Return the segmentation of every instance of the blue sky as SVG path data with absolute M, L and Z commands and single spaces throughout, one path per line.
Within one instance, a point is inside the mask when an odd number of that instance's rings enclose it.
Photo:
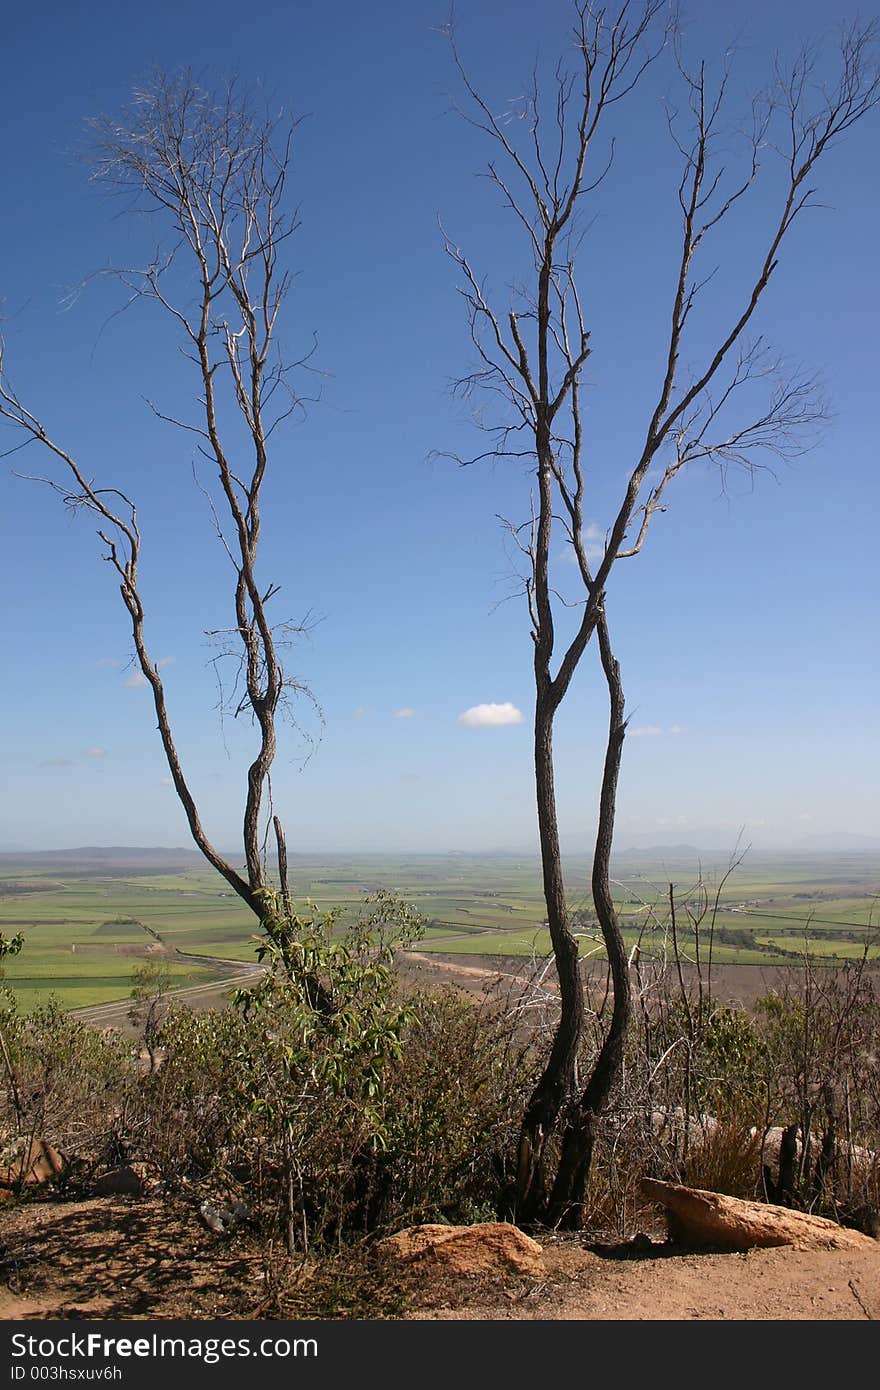
M 291 664 L 321 702 L 323 728 L 301 707 L 303 729 L 321 737 L 311 756 L 294 729 L 285 734 L 272 782 L 292 850 L 474 850 L 535 845 L 530 736 L 533 701 L 529 627 L 497 516 L 526 518 L 530 481 L 516 462 L 459 469 L 433 452 L 472 450 L 480 439 L 447 383 L 472 365 L 456 267 L 444 255 L 437 215 L 499 295 L 526 269 L 522 239 L 480 173 L 492 151 L 448 109 L 461 91 L 442 35 L 446 6 L 426 0 L 326 6 L 268 0 L 249 27 L 230 0 L 131 7 L 97 1 L 80 12 L 52 1 L 6 15 L 0 108 L 5 136 L 0 227 L 0 282 L 10 374 L 20 395 L 99 479 L 123 483 L 138 500 L 144 535 L 142 569 L 150 645 L 163 667 L 182 758 L 217 843 L 236 845 L 250 729 L 220 721 L 206 630 L 228 623 L 228 574 L 191 472 L 192 441 L 149 416 L 143 396 L 172 408 L 196 392 L 167 321 L 147 308 L 110 319 L 119 291 L 101 281 L 64 307 L 65 293 L 91 272 L 134 255 L 142 232 L 88 182 L 83 119 L 124 106 L 133 84 L 152 69 L 191 65 L 208 81 L 236 72 L 300 115 L 292 181 L 303 224 L 290 249 L 297 278 L 281 333 L 291 351 L 317 337 L 323 399 L 279 439 L 267 492 L 262 574 L 281 583 L 288 615 L 315 621 Z M 797 225 L 761 308 L 758 330 L 783 353 L 821 375 L 834 415 L 819 447 L 772 476 L 730 477 L 726 491 L 707 469 L 676 479 L 641 556 L 616 566 L 607 599 L 631 717 L 621 785 L 617 844 L 662 837 L 731 846 L 741 826 L 757 846 L 840 830 L 878 836 L 877 641 L 877 245 L 879 120 L 875 112 L 819 168 L 822 209 Z M 4 463 L 0 481 L 3 652 L 0 845 L 187 844 L 186 824 L 168 785 L 148 691 L 133 683 L 126 615 L 87 518 L 69 518 L 49 492 L 10 474 L 45 467 L 33 448 Z M 589 367 L 590 525 L 605 531 L 657 390 L 678 233 L 676 161 L 662 112 L 677 90 L 670 65 L 660 61 L 614 117 L 617 149 L 614 169 L 585 212 L 592 221 L 579 258 L 581 290 L 593 334 Z M 552 60 L 568 40 L 568 4 L 477 0 L 457 6 L 458 43 L 476 84 L 499 113 L 524 91 L 535 59 Z M 736 41 L 732 108 L 767 81 L 772 54 L 829 32 L 828 5 L 802 0 L 730 6 L 714 1 L 688 7 L 686 52 L 715 58 Z M 595 653 L 589 651 L 557 723 L 560 810 L 564 842 L 587 849 L 592 835 L 607 708 Z M 698 359 L 744 288 L 778 203 L 778 169 L 769 158 L 763 179 L 718 252 L 719 268 L 690 348 Z M 459 716 L 480 704 L 512 704 L 523 721 L 470 727 Z

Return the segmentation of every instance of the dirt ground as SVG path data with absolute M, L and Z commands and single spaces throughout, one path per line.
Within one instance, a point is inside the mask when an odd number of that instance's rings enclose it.
M 49 1200 L 5 1207 L 0 1214 L 0 1317 L 4 1319 L 197 1319 L 354 1318 L 509 1320 L 872 1320 L 880 1317 L 880 1249 L 855 1252 L 809 1252 L 786 1249 L 759 1250 L 743 1254 L 700 1254 L 670 1246 L 657 1235 L 640 1247 L 590 1244 L 586 1237 L 543 1237 L 547 1275 L 537 1279 L 517 1276 L 437 1278 L 378 1267 L 368 1251 L 349 1263 L 289 1261 L 241 1231 L 230 1238 L 215 1237 L 201 1225 L 193 1205 L 156 1198 L 116 1198 L 77 1201 Z
M 409 951 L 398 955 L 396 965 L 401 978 L 416 988 L 429 989 L 444 985 L 456 987 L 472 995 L 499 994 L 505 990 L 520 987 L 528 980 L 534 969 L 533 963 L 525 958 L 431 953 Z M 781 967 L 724 964 L 714 966 L 712 973 L 712 995 L 718 1001 L 748 1008 L 759 998 L 774 989 L 781 991 L 797 972 Z M 686 984 L 695 983 L 695 969 L 685 962 L 682 967 Z M 544 975 L 545 988 L 555 988 L 555 977 L 551 971 Z M 592 972 L 597 984 L 601 987 L 605 974 L 603 967 Z

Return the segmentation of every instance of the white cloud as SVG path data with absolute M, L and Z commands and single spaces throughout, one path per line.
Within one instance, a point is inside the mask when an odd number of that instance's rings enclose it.
M 584 537 L 587 560 L 601 559 L 605 553 L 605 534 L 597 524 L 591 522 L 587 527 Z
M 402 707 L 394 712 L 394 717 L 398 719 L 410 719 L 415 717 L 416 711 L 410 707 Z
M 802 813 L 798 816 L 798 820 L 802 822 L 807 822 L 812 821 L 813 817 L 811 813 Z
M 361 705 L 352 710 L 352 717 L 359 720 L 363 718 L 368 713 L 368 707 Z
M 95 759 L 101 759 L 107 756 L 107 749 L 101 746 L 92 746 L 83 750 L 84 757 Z
M 174 663 L 175 659 L 173 656 L 167 656 L 159 659 L 156 663 L 157 669 L 161 669 Z
M 168 776 L 161 777 L 161 785 L 165 787 L 169 787 L 173 786 L 173 782 L 172 778 Z
M 667 728 L 667 733 L 671 735 L 678 735 L 686 732 L 686 728 L 684 726 L 674 725 Z
M 590 563 L 604 558 L 606 544 L 605 533 L 596 523 L 590 523 L 586 528 L 583 534 L 585 556 Z M 573 564 L 577 564 L 577 557 L 574 547 L 569 543 L 559 554 L 558 558 L 565 560 Z
M 486 703 L 469 708 L 458 716 L 458 721 L 468 727 L 484 727 L 517 724 L 524 722 L 524 715 L 513 703 Z
M 133 673 L 126 679 L 125 684 L 127 688 L 137 688 L 142 687 L 148 684 L 146 677 L 139 671 Z

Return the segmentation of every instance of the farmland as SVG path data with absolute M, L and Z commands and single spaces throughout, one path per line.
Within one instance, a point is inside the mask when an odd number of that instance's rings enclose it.
M 178 989 L 220 979 L 234 972 L 233 962 L 253 962 L 254 919 L 218 875 L 187 851 L 114 851 L 0 856 L 0 929 L 7 937 L 22 932 L 25 948 L 5 961 L 6 983 L 26 1007 L 54 992 L 67 1007 L 85 1007 L 128 997 L 133 971 L 147 961 L 162 959 Z M 525 957 L 549 952 L 537 860 L 502 854 L 485 857 L 463 855 L 292 857 L 292 889 L 300 908 L 309 900 L 350 919 L 365 895 L 382 888 L 397 892 L 417 908 L 428 924 L 418 952 L 457 956 Z M 788 857 L 750 856 L 724 885 L 714 919 L 713 957 L 718 964 L 769 966 L 790 963 L 808 949 L 818 963 L 837 964 L 860 957 L 867 941 L 871 958 L 880 958 L 880 865 L 876 856 L 852 853 Z M 689 913 L 699 915 L 699 857 L 679 851 L 667 858 L 660 854 L 621 855 L 615 864 L 615 895 L 627 944 L 668 949 L 668 890 L 675 883 L 679 940 L 685 954 L 693 952 L 694 934 Z M 571 908 L 584 952 L 602 956 L 589 896 L 589 861 L 573 858 L 567 864 Z M 706 857 L 701 870 L 711 903 L 699 930 L 705 950 L 715 890 L 727 863 Z

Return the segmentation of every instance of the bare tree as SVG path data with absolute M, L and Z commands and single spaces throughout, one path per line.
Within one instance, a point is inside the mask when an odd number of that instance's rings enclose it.
M 115 485 L 97 483 L 88 465 L 74 457 L 20 398 L 9 380 L 0 343 L 0 414 L 49 456 L 56 469 L 45 479 L 70 509 L 93 516 L 129 616 L 137 663 L 151 688 L 161 739 L 173 783 L 197 847 L 262 921 L 266 910 L 261 814 L 276 748 L 276 722 L 291 692 L 310 693 L 284 667 L 281 654 L 301 628 L 288 621 L 272 622 L 270 604 L 280 587 L 258 577 L 262 495 L 274 432 L 301 405 L 290 376 L 307 358 L 288 363 L 278 350 L 277 329 L 290 284 L 283 253 L 297 226 L 287 188 L 295 123 L 284 116 L 271 117 L 233 82 L 217 94 L 202 89 L 189 75 L 158 76 L 138 91 L 122 119 L 93 121 L 98 183 L 127 198 L 130 210 L 144 212 L 161 234 L 160 248 L 145 268 L 110 271 L 128 291 L 127 306 L 145 300 L 164 312 L 182 344 L 197 383 L 197 410 L 192 419 L 170 418 L 153 405 L 156 415 L 190 434 L 216 474 L 215 492 L 205 489 L 217 535 L 232 566 L 234 616 L 227 632 L 210 634 L 237 664 L 231 703 L 234 714 L 251 716 L 257 731 L 257 748 L 247 773 L 243 822 L 244 874 L 227 861 L 208 837 L 176 747 L 160 667 L 150 654 L 139 570 L 142 540 L 135 502 Z M 280 821 L 274 822 L 287 901 L 286 855 Z
M 789 371 L 750 330 L 784 243 L 804 211 L 815 204 L 814 169 L 845 133 L 880 102 L 876 22 L 842 31 L 838 75 L 830 86 L 819 83 L 817 50 L 805 48 L 787 73 L 777 66 L 770 94 L 753 102 L 743 161 L 727 165 L 720 138 L 727 107 L 729 68 L 713 86 L 704 63 L 692 70 L 685 64 L 676 35 L 664 25 L 661 0 L 622 4 L 615 13 L 574 0 L 574 70 L 559 62 L 548 100 L 535 74 L 513 122 L 495 114 L 471 80 L 461 60 L 451 22 L 447 31 L 466 98 L 461 114 L 495 145 L 487 177 L 519 223 L 534 273 L 506 308 L 498 305 L 462 249 L 447 237 L 445 247 L 459 269 L 477 366 L 455 384 L 466 395 L 483 392 L 500 405 L 487 448 L 461 464 L 488 457 L 532 460 L 535 482 L 530 521 L 507 525 L 526 559 L 523 581 L 534 647 L 536 800 L 547 916 L 561 992 L 560 1019 L 551 1052 L 522 1122 L 515 1210 L 520 1219 L 579 1225 L 597 1125 L 619 1075 L 630 1010 L 629 965 L 611 894 L 609 871 L 619 770 L 626 727 L 623 690 L 606 617 L 606 591 L 614 564 L 639 553 L 669 485 L 685 466 L 700 459 L 754 470 L 764 457 L 790 459 L 808 446 L 825 413 L 814 379 Z M 617 104 L 631 94 L 652 62 L 664 53 L 672 53 L 686 98 L 686 112 L 668 117 L 670 133 L 680 156 L 681 250 L 670 276 L 671 314 L 655 400 L 600 557 L 591 561 L 585 530 L 587 445 L 581 411 L 582 374 L 593 349 L 587 314 L 575 271 L 586 206 L 611 166 L 599 143 Z M 612 1018 L 584 1089 L 575 1082 L 585 1020 L 576 940 L 571 930 L 560 854 L 553 757 L 554 719 L 594 633 L 608 690 L 610 715 L 592 871 L 592 892 L 614 982 Z M 776 163 L 777 215 L 738 304 L 706 358 L 682 365 L 703 288 L 714 272 L 706 263 L 706 249 L 752 191 L 765 163 Z M 551 573 L 556 554 L 551 543 L 560 528 L 574 556 L 582 594 L 574 635 L 557 651 L 560 596 Z

